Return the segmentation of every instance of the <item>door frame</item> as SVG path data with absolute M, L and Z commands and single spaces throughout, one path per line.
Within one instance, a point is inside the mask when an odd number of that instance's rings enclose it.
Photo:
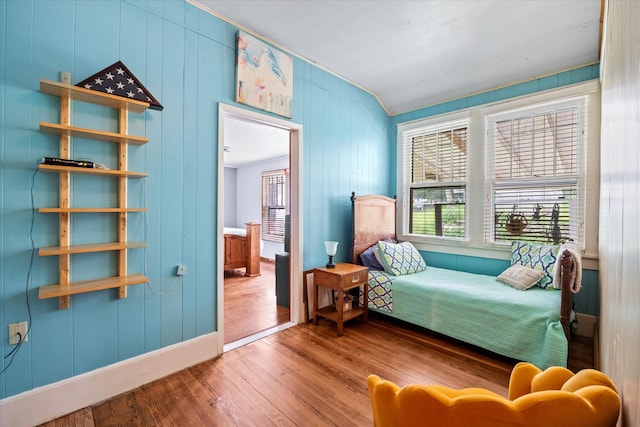
M 291 229 L 290 254 L 290 321 L 294 323 L 302 323 L 304 318 L 304 308 L 302 287 L 302 257 L 303 225 L 302 214 L 303 186 L 301 185 L 302 169 L 303 126 L 299 124 L 235 106 L 219 103 L 218 114 L 218 178 L 217 201 L 217 312 L 218 354 L 222 354 L 224 345 L 224 237 L 223 233 L 224 223 L 224 130 L 225 116 L 235 116 L 288 130 L 290 135 L 290 222 Z

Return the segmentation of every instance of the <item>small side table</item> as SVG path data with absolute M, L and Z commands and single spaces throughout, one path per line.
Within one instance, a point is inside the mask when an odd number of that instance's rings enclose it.
M 335 268 L 318 267 L 314 269 L 314 305 L 313 309 L 314 317 L 314 324 L 317 326 L 318 316 L 334 321 L 337 325 L 337 332 L 338 336 L 342 336 L 343 332 L 343 323 L 356 317 L 363 316 L 365 323 L 368 319 L 368 271 L 367 267 L 348 263 L 338 263 Z M 344 311 L 344 293 L 352 288 L 364 286 L 364 303 L 362 307 L 354 307 L 350 310 Z M 318 310 L 318 287 L 321 286 L 337 291 L 337 298 L 335 306 L 329 306 Z

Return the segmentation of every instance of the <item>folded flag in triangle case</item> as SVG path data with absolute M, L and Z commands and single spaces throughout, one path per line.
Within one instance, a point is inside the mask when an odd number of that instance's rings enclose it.
M 149 108 L 162 111 L 163 107 L 144 86 L 122 62 L 118 61 L 79 83 L 75 86 L 123 97 L 124 98 L 133 99 L 149 103 Z

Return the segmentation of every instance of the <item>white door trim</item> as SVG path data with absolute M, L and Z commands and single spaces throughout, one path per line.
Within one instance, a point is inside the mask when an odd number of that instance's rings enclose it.
M 223 235 L 224 213 L 224 128 L 225 116 L 232 115 L 278 127 L 290 131 L 290 147 L 291 209 L 290 213 L 291 223 L 290 261 L 291 321 L 295 323 L 301 323 L 304 318 L 304 311 L 302 277 L 302 253 L 303 231 L 302 209 L 301 202 L 303 198 L 301 181 L 302 171 L 303 126 L 292 122 L 227 104 L 220 103 L 218 118 L 218 151 L 217 250 L 217 331 L 220 337 L 217 350 L 220 355 L 223 351 L 224 341 L 224 241 Z

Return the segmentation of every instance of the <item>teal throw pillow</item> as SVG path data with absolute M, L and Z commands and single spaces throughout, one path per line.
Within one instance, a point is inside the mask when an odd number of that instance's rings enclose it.
M 518 264 L 543 272 L 545 276 L 535 285 L 545 289 L 553 289 L 553 282 L 556 263 L 558 256 L 560 245 L 552 245 L 548 246 L 540 245 L 534 245 L 523 242 L 512 242 L 512 250 L 511 265 Z
M 419 272 L 425 270 L 427 267 L 425 262 L 418 250 L 409 242 L 405 242 L 397 244 L 380 241 L 378 243 L 378 250 L 382 264 L 386 272 L 393 275 L 401 275 Z

